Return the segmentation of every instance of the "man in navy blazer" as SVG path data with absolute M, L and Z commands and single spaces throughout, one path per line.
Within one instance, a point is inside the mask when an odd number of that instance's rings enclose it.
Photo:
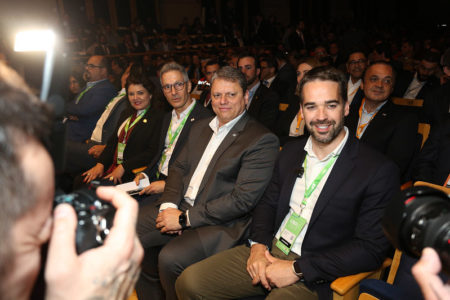
M 211 88 L 212 106 L 217 117 L 200 120 L 193 125 L 181 152 L 174 163 L 170 167 L 163 194 L 159 200 L 152 204 L 141 207 L 138 220 L 137 233 L 146 251 L 141 279 L 145 279 L 150 284 L 161 281 L 167 299 L 176 299 L 174 282 L 182 270 L 193 263 L 236 245 L 246 239 L 251 218 L 251 212 L 257 204 L 269 182 L 279 147 L 278 138 L 267 129 L 249 116 L 245 109 L 248 98 L 245 77 L 237 70 L 228 66 L 219 70 L 213 78 Z M 154 259 L 151 249 L 162 246 L 158 261 L 159 275 L 149 274 L 149 260 Z M 148 289 L 143 295 L 138 289 L 138 296 L 143 299 L 158 299 L 153 290 Z
M 344 116 L 348 114 L 347 91 L 347 81 L 343 73 L 330 67 L 319 67 L 307 73 L 301 84 L 301 113 L 312 136 L 286 144 L 278 158 L 271 181 L 260 202 L 254 210 L 248 245 L 242 245 L 218 254 L 191 266 L 183 272 L 175 283 L 178 299 L 233 299 L 258 295 L 264 296 L 268 299 L 326 299 L 331 295 L 330 282 L 338 277 L 375 269 L 381 264 L 390 245 L 384 236 L 380 222 L 384 208 L 394 193 L 399 190 L 398 171 L 395 165 L 379 153 L 357 141 L 343 125 Z
M 86 86 L 75 99 L 75 100 L 67 105 L 67 139 L 70 141 L 83 142 L 89 139 L 98 120 L 109 102 L 116 94 L 116 89 L 108 80 L 108 60 L 102 56 L 91 56 L 85 67 Z

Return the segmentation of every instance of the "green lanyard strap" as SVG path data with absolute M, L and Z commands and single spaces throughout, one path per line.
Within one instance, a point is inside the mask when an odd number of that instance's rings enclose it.
M 146 113 L 148 111 L 149 107 L 147 107 L 133 122 L 130 127 L 130 122 L 132 118 L 132 116 L 129 117 L 125 125 L 125 129 L 124 127 L 125 132 L 122 143 L 126 144 L 127 138 L 127 133 L 129 129 L 130 128 L 134 126 Z
M 176 131 L 172 135 L 172 119 L 171 121 L 168 129 L 169 143 L 166 149 L 170 149 L 180 132 L 184 126 L 185 123 L 190 114 L 194 108 L 196 104 L 194 101 L 194 105 L 192 107 L 183 119 L 179 126 L 177 127 Z M 161 169 L 165 162 L 167 158 L 165 151 L 164 151 L 161 157 L 156 175 L 157 179 L 159 179 Z
M 324 176 L 336 160 L 338 156 L 337 155 L 332 157 L 326 165 L 325 165 L 317 176 L 313 181 L 309 187 L 307 187 L 306 173 L 307 167 L 307 156 L 306 154 L 305 159 L 303 165 L 305 172 L 305 188 L 304 197 L 301 204 L 302 211 L 304 207 L 306 207 L 307 200 L 311 195 L 317 187 Z
M 91 89 L 91 88 L 95 86 L 95 84 L 83 90 L 78 96 L 75 102 L 75 104 L 79 104 L 78 103 L 82 97 L 83 97 L 85 93 Z

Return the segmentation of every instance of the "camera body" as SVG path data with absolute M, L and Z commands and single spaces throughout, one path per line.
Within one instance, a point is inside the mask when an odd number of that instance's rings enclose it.
M 450 198 L 443 192 L 427 187 L 420 186 L 407 189 L 401 192 L 395 197 L 392 200 L 386 209 L 382 222 L 385 234 L 393 245 L 407 254 L 419 258 L 424 247 L 430 247 L 436 250 L 440 257 L 443 266 L 443 270 L 450 274 Z
M 96 195 L 95 188 L 93 185 L 88 187 L 77 190 L 70 194 L 63 194 L 55 196 L 55 206 L 64 203 L 70 204 L 74 208 L 77 215 L 76 242 L 76 249 L 78 254 L 88 250 L 102 245 L 112 226 L 116 209 L 110 203 L 100 200 Z

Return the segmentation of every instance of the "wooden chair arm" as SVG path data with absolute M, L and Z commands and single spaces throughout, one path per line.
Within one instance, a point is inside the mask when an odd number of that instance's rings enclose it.
M 376 270 L 369 272 L 364 272 L 356 274 L 338 278 L 331 283 L 331 289 L 339 295 L 344 296 L 347 292 L 358 284 L 362 280 L 368 278 L 372 278 L 377 276 L 385 269 L 390 266 L 392 262 L 392 258 L 386 258 L 380 268 Z

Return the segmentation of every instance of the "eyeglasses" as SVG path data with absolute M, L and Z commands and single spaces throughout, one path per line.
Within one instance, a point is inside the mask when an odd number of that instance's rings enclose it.
M 104 66 L 97 65 L 91 64 L 85 64 L 85 67 L 89 69 L 98 68 L 104 68 Z
M 170 92 L 172 89 L 173 86 L 177 92 L 183 89 L 186 83 L 187 82 L 182 82 L 178 81 L 172 84 L 167 84 L 162 86 L 163 91 L 166 92 Z

